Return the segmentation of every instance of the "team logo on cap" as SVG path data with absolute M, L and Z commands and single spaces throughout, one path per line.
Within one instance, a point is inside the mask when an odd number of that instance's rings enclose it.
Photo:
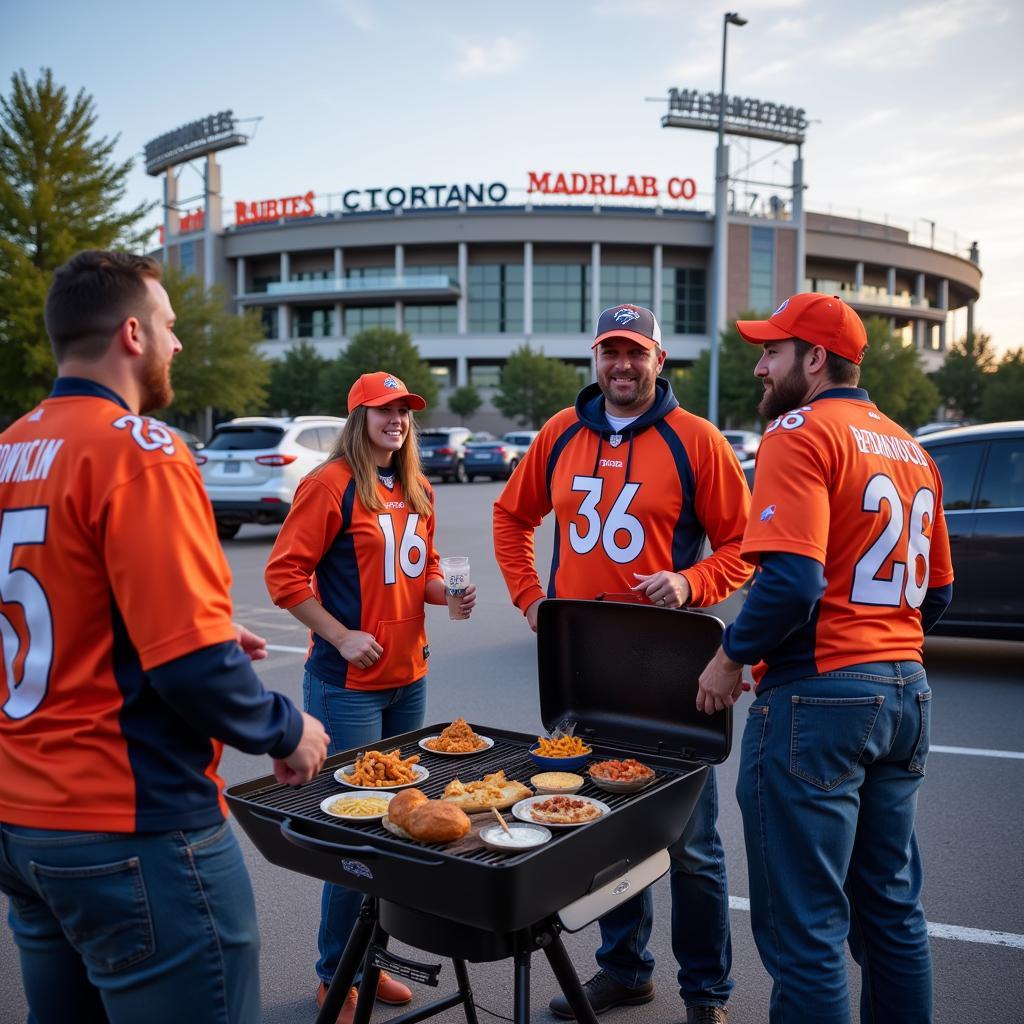
M 640 319 L 640 314 L 636 310 L 624 307 L 616 311 L 613 318 L 617 323 L 624 326 L 636 320 Z
M 383 387 L 390 389 L 401 389 L 401 384 L 397 379 L 392 376 L 387 376 L 383 382 Z
M 776 505 L 770 504 L 764 508 L 760 514 L 760 522 L 768 522 L 773 518 L 776 512 Z
M 786 309 L 789 303 L 789 297 L 782 302 L 772 315 L 773 317 L 778 315 Z

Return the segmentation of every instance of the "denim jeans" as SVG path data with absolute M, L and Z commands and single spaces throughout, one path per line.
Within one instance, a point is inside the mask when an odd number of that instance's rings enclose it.
M 734 986 L 730 976 L 732 956 L 727 881 L 723 846 L 716 827 L 718 809 L 716 775 L 712 767 L 693 813 L 679 839 L 668 849 L 672 860 L 670 869 L 672 948 L 679 966 L 678 979 L 681 995 L 687 1007 L 707 1005 L 724 1006 Z M 655 961 L 647 946 L 653 926 L 653 899 L 650 887 L 599 919 L 602 944 L 596 955 L 598 966 L 629 987 L 636 987 L 650 981 Z
M 260 1020 L 259 941 L 253 892 L 237 841 L 227 822 L 217 826 L 182 832 L 126 834 L 53 831 L 0 824 L 0 889 L 10 898 L 9 921 L 19 953 L 30 1024 L 95 1024 L 180 1023 L 257 1024 Z
M 875 1023 L 924 1024 L 932 1019 L 932 970 L 926 923 L 920 900 L 922 868 L 914 829 L 917 793 L 923 778 L 929 742 L 930 692 L 922 666 L 915 662 L 861 664 L 768 689 L 751 704 L 743 739 L 737 794 L 743 818 L 749 874 L 752 930 L 764 966 L 773 979 L 770 1013 L 772 1024 L 846 1024 L 850 1018 L 844 943 L 848 941 L 862 972 L 861 1021 Z
M 330 738 L 329 756 L 351 747 L 375 745 L 382 739 L 419 728 L 425 723 L 426 677 L 405 687 L 368 691 L 352 690 L 319 679 L 306 671 L 303 680 L 303 708 L 322 722 Z M 315 968 L 322 981 L 330 983 L 357 918 L 364 894 L 330 883 L 325 883 L 322 894 L 318 942 L 319 958 Z

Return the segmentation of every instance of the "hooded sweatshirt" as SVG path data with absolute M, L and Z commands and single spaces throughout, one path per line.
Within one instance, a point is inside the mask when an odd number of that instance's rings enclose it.
M 666 380 L 657 378 L 654 405 L 618 433 L 606 419 L 604 398 L 597 383 L 582 389 L 573 408 L 562 410 L 545 423 L 495 504 L 493 522 L 495 553 L 513 601 L 523 612 L 542 597 L 587 599 L 625 594 L 639 582 L 635 575 L 667 570 L 683 573 L 691 588 L 690 606 L 704 607 L 725 599 L 748 579 L 753 568 L 739 556 L 751 498 L 736 457 L 722 434 L 711 423 L 680 408 Z M 552 509 L 556 516 L 553 551 L 546 589 L 542 586 L 534 561 L 534 530 Z M 709 540 L 714 553 L 701 560 L 705 537 Z

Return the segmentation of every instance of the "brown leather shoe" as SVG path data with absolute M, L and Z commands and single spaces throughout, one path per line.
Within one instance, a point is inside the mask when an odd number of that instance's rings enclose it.
M 388 1005 L 404 1005 L 412 1001 L 413 994 L 410 988 L 403 983 L 394 979 L 381 969 L 377 991 L 377 1000 Z
M 344 1004 L 336 1019 L 336 1024 L 352 1024 L 357 1003 L 357 988 L 351 987 L 347 995 Z M 321 982 L 316 993 L 316 1004 L 318 1009 L 322 1009 L 328 989 L 327 983 Z

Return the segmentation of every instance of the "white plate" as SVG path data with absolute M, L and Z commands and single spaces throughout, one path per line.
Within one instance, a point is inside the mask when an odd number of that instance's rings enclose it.
M 342 766 L 334 772 L 334 778 L 340 783 L 353 789 L 362 790 L 372 789 L 378 792 L 392 790 L 396 790 L 417 785 L 429 777 L 429 770 L 418 764 L 411 765 L 415 776 L 412 781 L 405 783 L 399 783 L 387 786 L 369 787 L 362 784 L 356 784 L 348 781 L 345 777 L 346 773 L 351 773 L 355 767 L 355 763 Z
M 608 805 L 597 799 L 576 794 L 570 796 L 569 799 L 581 800 L 597 807 L 603 814 L 585 821 L 574 823 L 558 823 L 534 819 L 531 813 L 533 804 L 554 798 L 547 795 L 536 795 L 520 801 L 512 807 L 512 815 L 519 820 L 534 825 L 538 825 L 550 829 L 578 827 L 598 820 L 605 814 L 610 813 L 611 809 Z
M 332 804 L 341 799 L 347 800 L 369 798 L 379 798 L 389 802 L 394 796 L 394 792 L 384 792 L 368 790 L 360 790 L 355 792 L 339 793 L 330 796 L 322 801 L 320 807 L 323 812 L 335 818 L 352 821 L 377 821 L 386 814 L 386 809 L 375 815 L 359 815 L 338 813 L 330 809 Z
M 656 780 L 657 776 L 653 774 L 650 776 L 635 780 L 615 780 L 605 779 L 592 774 L 588 774 L 589 780 L 597 787 L 611 793 L 631 793 L 638 792 L 648 787 Z
M 432 748 L 427 745 L 427 741 L 438 739 L 437 735 L 423 737 L 418 743 L 419 747 L 430 753 L 443 756 L 466 757 L 475 755 L 493 747 L 495 741 L 491 738 L 478 734 L 484 744 L 475 750 L 464 752 L 454 752 L 438 750 Z
M 486 846 L 504 853 L 513 854 L 536 848 L 551 840 L 552 834 L 546 826 L 532 822 L 528 823 L 512 822 L 508 825 L 512 832 L 529 829 L 538 831 L 542 836 L 535 842 L 521 845 L 515 845 L 501 841 L 500 836 L 504 835 L 504 831 L 499 824 L 488 826 L 480 830 L 479 837 Z

